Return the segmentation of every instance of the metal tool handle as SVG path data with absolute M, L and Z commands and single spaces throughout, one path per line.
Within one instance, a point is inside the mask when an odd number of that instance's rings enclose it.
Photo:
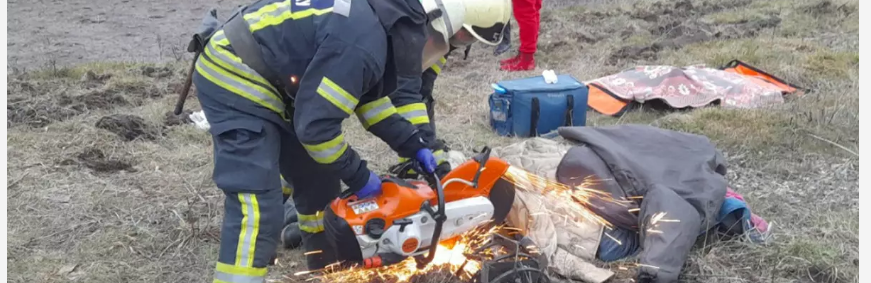
M 436 173 L 429 173 L 434 180 L 437 196 L 438 209 L 432 216 L 434 221 L 436 221 L 436 225 L 433 232 L 432 239 L 427 256 L 423 258 L 418 257 L 416 260 L 418 268 L 423 268 L 433 260 L 440 240 L 440 235 L 442 231 L 443 225 L 446 219 L 445 210 L 445 204 L 443 187 Z
M 192 83 L 192 79 L 196 64 L 196 63 L 201 52 L 197 51 L 195 54 L 190 67 L 181 93 L 180 94 L 176 103 L 174 111 L 173 110 L 174 115 L 179 115 L 182 113 L 184 105 L 190 90 Z

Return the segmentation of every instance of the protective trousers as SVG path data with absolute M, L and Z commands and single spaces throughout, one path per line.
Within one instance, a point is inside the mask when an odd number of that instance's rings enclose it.
M 532 54 L 536 52 L 540 25 L 540 12 L 542 4 L 542 0 L 512 0 L 514 15 L 519 27 L 520 46 L 518 51 L 525 53 Z
M 340 193 L 340 181 L 326 172 L 309 156 L 292 130 L 292 126 L 275 124 L 274 120 L 261 117 L 266 113 L 278 117 L 277 113 L 266 112 L 254 114 L 239 109 L 250 109 L 254 103 L 215 84 L 195 73 L 194 81 L 198 90 L 198 97 L 211 128 L 214 148 L 214 167 L 213 178 L 216 184 L 226 195 L 224 220 L 222 226 L 220 249 L 214 282 L 263 282 L 267 271 L 267 267 L 275 257 L 284 221 L 283 194 L 281 176 L 287 177 L 293 185 L 292 195 L 298 214 L 300 228 L 303 232 L 303 243 L 305 250 L 311 254 L 307 259 L 309 269 L 319 269 L 336 260 L 323 232 L 323 211 L 327 204 Z

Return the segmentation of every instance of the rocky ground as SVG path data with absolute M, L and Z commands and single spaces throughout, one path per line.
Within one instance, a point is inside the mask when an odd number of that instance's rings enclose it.
M 169 115 L 182 82 L 189 54 L 182 52 L 189 31 L 209 7 L 220 7 L 224 17 L 238 1 L 15 1 L 8 2 L 9 14 L 7 118 L 8 168 L 7 272 L 10 282 L 203 282 L 209 278 L 217 252 L 223 197 L 211 181 L 211 138 L 181 118 Z M 788 97 L 786 104 L 769 109 L 729 110 L 714 107 L 670 114 L 643 107 L 618 118 L 588 112 L 588 126 L 640 123 L 709 136 L 728 156 L 731 185 L 748 199 L 755 212 L 772 222 L 776 239 L 768 246 L 755 246 L 736 241 L 701 242 L 684 268 L 683 279 L 688 282 L 858 282 L 858 0 L 750 0 L 616 1 L 545 1 L 536 71 L 517 73 L 499 72 L 491 47 L 475 45 L 467 61 L 455 55 L 435 85 L 440 134 L 453 149 L 469 153 L 483 146 L 500 146 L 517 140 L 498 137 L 488 128 L 486 99 L 491 81 L 541 74 L 545 68 L 568 73 L 581 80 L 593 79 L 637 65 L 656 64 L 680 66 L 703 63 L 715 67 L 737 58 L 808 89 L 803 96 Z M 389 149 L 350 120 L 345 127 L 353 146 L 381 172 L 396 160 Z M 303 280 L 291 275 L 304 265 L 298 253 L 282 250 L 278 268 L 271 269 L 270 277 L 282 283 Z M 632 269 L 620 272 L 618 281 L 631 279 Z M 188 109 L 199 109 L 195 96 L 188 101 Z M 416 280 L 444 282 L 443 277 Z M 629 266 L 632 260 L 609 266 Z

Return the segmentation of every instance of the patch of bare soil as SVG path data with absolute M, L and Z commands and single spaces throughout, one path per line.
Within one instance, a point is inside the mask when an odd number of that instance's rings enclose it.
M 847 16 L 851 14 L 857 10 L 855 9 L 851 9 L 846 2 L 840 5 L 835 4 L 830 1 L 821 1 L 821 2 L 814 4 L 801 7 L 797 10 L 818 17 L 823 17 L 835 15 L 843 16 Z
M 82 165 L 95 171 L 95 172 L 106 173 L 114 173 L 120 171 L 133 171 L 133 165 L 127 161 L 107 157 L 103 152 L 103 151 L 97 148 L 87 148 L 76 156 L 77 161 Z M 75 161 L 69 160 L 62 161 L 62 165 L 69 165 Z
M 155 140 L 159 135 L 156 129 L 147 123 L 143 118 L 132 115 L 116 114 L 102 117 L 95 125 L 98 128 L 106 130 L 114 133 L 126 141 L 132 141 L 141 138 L 149 140 Z
M 608 64 L 617 65 L 623 62 L 630 62 L 642 60 L 649 61 L 656 61 L 658 51 L 670 49 L 679 49 L 687 45 L 719 39 L 732 39 L 752 37 L 757 35 L 761 30 L 778 27 L 782 21 L 777 15 L 769 15 L 762 18 L 751 20 L 744 20 L 734 23 L 709 23 L 698 19 L 708 14 L 726 9 L 747 5 L 751 1 L 736 1 L 731 4 L 702 2 L 695 4 L 688 0 L 682 1 L 663 1 L 655 2 L 649 6 L 636 5 L 635 10 L 627 12 L 630 18 L 642 20 L 638 25 L 646 25 L 650 26 L 647 30 L 655 40 L 642 44 L 624 46 L 612 52 L 608 59 Z M 628 28 L 620 34 L 626 36 L 637 33 L 637 29 Z

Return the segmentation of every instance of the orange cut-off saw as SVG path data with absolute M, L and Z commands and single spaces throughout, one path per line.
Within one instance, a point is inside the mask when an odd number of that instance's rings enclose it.
M 382 194 L 361 200 L 347 191 L 329 205 L 325 213 L 324 226 L 326 235 L 332 244 L 340 261 L 356 263 L 368 268 L 388 265 L 400 262 L 408 257 L 414 257 L 420 269 L 433 260 L 439 242 L 454 239 L 475 229 L 500 224 L 505 220 L 513 204 L 515 192 L 514 185 L 502 178 L 509 168 L 509 163 L 496 157 L 490 157 L 490 149 L 485 147 L 481 153 L 450 171 L 441 180 L 434 174 L 427 176 L 428 182 L 405 180 L 390 176 L 383 177 Z

